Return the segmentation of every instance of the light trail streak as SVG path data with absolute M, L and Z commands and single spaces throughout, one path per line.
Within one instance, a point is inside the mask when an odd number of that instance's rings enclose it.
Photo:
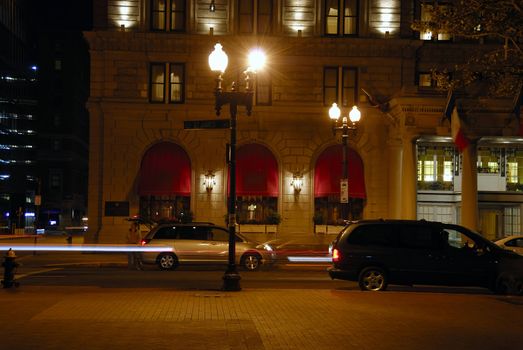
M 302 256 L 289 256 L 288 259 L 291 262 L 332 262 L 332 258 L 330 257 L 322 257 Z
M 25 244 L 0 244 L 0 251 L 6 251 L 10 249 L 14 251 L 51 251 L 74 252 L 120 252 L 124 253 L 131 252 L 160 252 L 173 251 L 173 247 L 163 246 L 147 246 L 147 247 L 131 245 L 74 245 L 76 244 L 68 245 L 45 245 L 41 244 L 37 245 Z

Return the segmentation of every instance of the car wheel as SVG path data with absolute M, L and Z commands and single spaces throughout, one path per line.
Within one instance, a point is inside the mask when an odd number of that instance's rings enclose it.
M 509 274 L 503 274 L 497 278 L 497 279 L 494 291 L 496 294 L 503 295 L 523 295 L 523 280 L 517 279 L 513 276 Z
M 367 267 L 362 270 L 359 275 L 359 286 L 361 290 L 366 291 L 382 291 L 386 289 L 388 283 L 386 273 L 382 268 L 376 267 Z
M 260 256 L 253 254 L 248 254 L 243 256 L 241 260 L 241 264 L 245 269 L 249 271 L 253 271 L 257 270 L 260 266 L 261 264 L 261 260 Z
M 170 253 L 163 253 L 159 255 L 157 259 L 157 263 L 160 269 L 163 270 L 171 270 L 175 269 L 178 265 L 178 260 L 176 256 L 174 254 Z

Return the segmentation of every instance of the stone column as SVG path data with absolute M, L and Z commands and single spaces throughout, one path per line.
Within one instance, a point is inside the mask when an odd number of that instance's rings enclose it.
M 104 119 L 103 112 L 99 103 L 95 101 L 88 101 L 87 106 L 89 114 L 89 125 L 90 129 L 89 138 L 89 165 L 88 188 L 88 230 L 84 236 L 84 243 L 98 243 L 98 235 L 102 225 L 103 205 L 103 190 L 104 134 Z
M 462 154 L 462 174 L 461 185 L 462 189 L 461 202 L 461 224 L 469 229 L 477 231 L 478 229 L 478 205 L 477 182 L 477 153 L 476 142 L 471 142 Z
M 403 210 L 402 205 L 402 193 L 403 155 L 403 149 L 402 140 L 398 138 L 388 141 L 388 157 L 389 179 L 388 185 L 389 189 L 389 218 L 394 219 L 401 219 Z
M 401 189 L 402 193 L 401 206 L 402 210 L 401 217 L 403 219 L 417 219 L 417 170 L 416 161 L 415 144 L 412 136 L 406 135 L 403 139 L 403 149 L 402 166 L 401 179 L 402 185 Z

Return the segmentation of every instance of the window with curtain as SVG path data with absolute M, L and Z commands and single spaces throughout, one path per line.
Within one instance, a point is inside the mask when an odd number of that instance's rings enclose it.
M 329 106 L 336 102 L 339 106 L 350 107 L 357 104 L 357 68 L 353 67 L 324 67 L 324 78 L 323 82 L 324 94 L 324 105 Z
M 151 19 L 151 29 L 157 31 L 168 31 L 181 32 L 185 31 L 186 13 L 185 0 L 152 0 L 150 5 Z
M 358 35 L 358 18 L 359 0 L 325 0 L 325 9 L 324 28 L 326 35 Z
M 150 67 L 150 102 L 164 102 L 165 80 L 165 64 L 161 63 L 152 63 Z
M 238 0 L 238 30 L 239 34 L 267 34 L 271 31 L 273 7 L 273 0 Z
M 185 79 L 185 65 L 182 63 L 151 63 L 150 68 L 150 75 L 149 90 L 150 102 L 157 103 L 184 103 Z M 166 82 L 167 75 L 170 79 Z M 168 89 L 166 89 L 166 84 L 168 84 Z

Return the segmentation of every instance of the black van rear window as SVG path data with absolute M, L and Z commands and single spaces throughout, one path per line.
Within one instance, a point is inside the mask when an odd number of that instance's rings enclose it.
M 347 243 L 355 245 L 362 245 L 385 246 L 391 246 L 395 245 L 395 237 L 394 226 L 390 225 L 377 224 L 375 225 L 366 225 L 355 228 L 351 233 L 347 239 Z

